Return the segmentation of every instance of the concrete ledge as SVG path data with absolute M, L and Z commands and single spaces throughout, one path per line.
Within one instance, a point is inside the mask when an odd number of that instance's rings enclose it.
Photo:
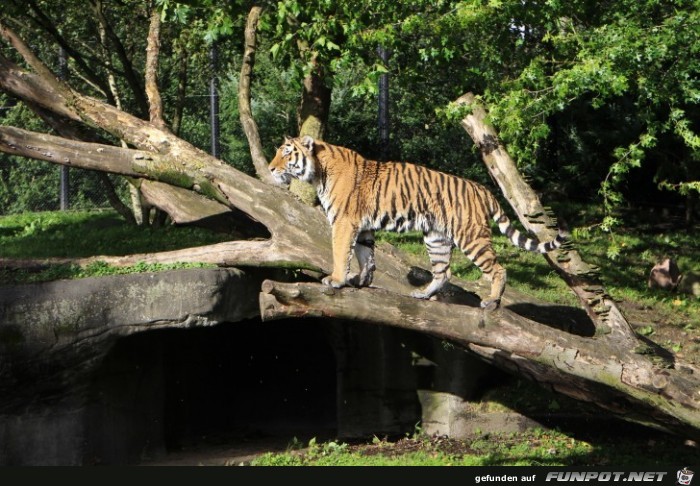
M 111 336 L 125 335 L 154 328 L 205 326 L 226 322 L 235 322 L 259 315 L 257 300 L 262 276 L 254 276 L 236 269 L 185 269 L 160 272 L 58 281 L 43 283 L 0 287 L 0 356 L 27 357 L 43 352 L 56 352 L 65 347 L 79 345 L 85 341 L 95 342 Z

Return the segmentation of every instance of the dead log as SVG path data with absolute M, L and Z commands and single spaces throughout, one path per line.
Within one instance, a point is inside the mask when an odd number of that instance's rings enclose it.
M 486 110 L 472 93 L 466 93 L 457 100 L 456 104 L 466 106 L 471 111 L 460 122 L 479 149 L 489 172 L 516 213 L 520 221 L 526 229 L 534 234 L 542 241 L 552 240 L 557 235 L 557 222 L 550 210 L 544 207 L 535 192 L 522 177 L 494 128 L 486 120 Z M 546 259 L 573 291 L 578 298 L 581 306 L 589 315 L 599 334 L 611 334 L 611 338 L 620 341 L 620 346 L 634 346 L 636 338 L 632 328 L 614 301 L 608 294 L 598 278 L 598 270 L 585 262 L 576 250 L 569 245 L 558 250 L 555 260 L 547 254 Z
M 456 343 L 494 365 L 532 380 L 559 393 L 597 405 L 627 420 L 663 428 L 696 440 L 700 437 L 700 382 L 698 370 L 674 360 L 670 354 L 641 343 L 637 349 L 623 349 L 606 339 L 585 337 L 560 331 L 517 314 L 505 306 L 494 312 L 487 312 L 479 308 L 433 301 L 423 301 L 382 289 L 335 289 L 315 283 L 282 283 L 268 280 L 263 283 L 260 298 L 261 315 L 264 320 L 304 317 L 347 319 L 402 328 L 429 334 Z

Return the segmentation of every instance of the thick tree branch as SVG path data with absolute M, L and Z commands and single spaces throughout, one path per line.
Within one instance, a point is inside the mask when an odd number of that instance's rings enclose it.
M 85 169 L 98 170 L 123 175 L 138 177 L 143 177 L 150 164 L 158 164 L 164 161 L 156 155 L 143 151 L 93 143 L 83 142 L 6 126 L 0 126 L 0 151 L 11 154 Z
M 0 88 L 12 95 L 31 103 L 41 106 L 63 117 L 82 122 L 98 127 L 135 146 L 155 151 L 170 149 L 172 142 L 179 146 L 187 143 L 141 119 L 122 111 L 111 105 L 71 91 L 62 83 L 54 77 L 52 73 L 48 72 L 49 79 L 25 71 L 0 55 Z M 39 64 L 39 69 L 45 71 L 39 59 L 34 57 L 34 62 Z
M 578 399 L 590 401 L 626 419 L 647 424 L 654 423 L 687 437 L 700 438 L 700 374 L 689 365 L 675 361 L 673 367 L 630 350 L 625 351 L 605 340 L 587 338 L 562 332 L 525 318 L 504 308 L 494 312 L 486 312 L 476 307 L 418 300 L 381 289 L 335 289 L 314 283 L 286 283 L 265 281 L 260 296 L 261 314 L 265 320 L 293 317 L 311 317 L 349 319 L 419 331 L 456 343 L 494 364 L 532 379 L 559 392 Z
M 472 112 L 464 117 L 461 123 L 481 152 L 484 161 L 490 173 L 517 214 L 523 226 L 538 237 L 541 241 L 550 240 L 556 237 L 556 223 L 531 187 L 522 179 L 515 163 L 509 155 L 494 128 L 486 122 L 486 110 L 477 102 L 473 93 L 467 93 L 457 100 L 458 104 L 469 106 Z M 556 260 L 546 257 L 549 263 L 567 283 L 577 296 L 599 333 L 611 333 L 612 338 L 632 342 L 636 340 L 634 331 L 596 277 L 594 269 L 583 261 L 577 251 L 571 248 L 558 249 L 559 256 Z
M 102 262 L 117 267 L 132 266 L 138 264 L 202 263 L 226 267 L 235 266 L 240 267 L 247 266 L 285 268 L 298 268 L 299 261 L 297 256 L 282 253 L 272 240 L 240 240 L 184 249 L 153 253 L 119 256 L 103 255 L 84 258 L 62 258 L 28 259 L 21 260 L 0 258 L 0 268 L 37 268 L 50 265 L 67 264 L 72 264 L 84 267 L 96 262 Z M 317 271 L 319 268 L 308 265 L 308 269 Z
M 158 60 L 160 48 L 160 29 L 161 23 L 159 10 L 153 6 L 151 10 L 149 32 L 147 38 L 145 78 L 145 88 L 149 106 L 149 120 L 156 126 L 162 129 L 167 129 L 166 124 L 163 118 L 163 109 L 162 102 L 158 86 Z
M 36 72 L 41 79 L 47 83 L 55 91 L 59 94 L 65 97 L 70 96 L 70 90 L 34 53 L 20 37 L 11 29 L 0 21 L 0 36 L 18 52 L 32 69 Z
M 160 182 L 144 180 L 137 186 L 147 203 L 164 211 L 171 217 L 173 222 L 177 224 L 185 224 L 231 212 L 229 208 L 218 202 L 188 190 Z
M 251 80 L 255 59 L 257 44 L 256 38 L 258 21 L 263 8 L 259 6 L 253 6 L 248 15 L 245 30 L 245 41 L 243 59 L 238 88 L 239 117 L 249 144 L 252 159 L 257 176 L 266 183 L 274 184 L 274 180 L 268 168 L 268 163 L 264 154 L 258 128 L 252 114 L 251 103 Z
M 76 112 L 70 108 L 66 97 L 59 93 L 39 76 L 25 71 L 0 54 L 0 88 L 12 95 L 23 100 L 45 108 L 50 111 L 65 118 L 76 121 L 82 121 Z

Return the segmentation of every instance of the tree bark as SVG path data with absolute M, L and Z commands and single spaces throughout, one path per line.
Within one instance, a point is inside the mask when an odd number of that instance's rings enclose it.
M 307 75 L 303 82 L 302 95 L 298 114 L 299 136 L 309 136 L 318 140 L 323 140 L 325 135 L 332 90 L 325 85 L 321 69 L 315 69 Z M 307 204 L 314 205 L 317 198 L 315 188 L 310 184 L 293 178 L 290 185 L 290 191 Z M 318 64 L 314 58 L 313 65 Z
M 95 173 L 98 175 L 106 196 L 112 208 L 120 214 L 128 223 L 135 224 L 135 221 L 133 213 L 130 208 L 123 203 L 119 197 L 111 180 L 105 172 L 100 171 Z
M 160 14 L 155 6 L 151 6 L 151 10 L 149 31 L 147 39 L 145 77 L 145 90 L 149 105 L 149 120 L 156 126 L 165 130 L 167 126 L 163 117 L 163 110 L 162 101 L 158 85 L 158 62 L 160 47 Z
M 257 176 L 265 182 L 272 184 L 274 180 L 268 168 L 267 160 L 264 154 L 258 128 L 252 114 L 251 103 L 251 79 L 254 66 L 257 43 L 256 37 L 257 27 L 262 10 L 261 6 L 253 6 L 248 14 L 245 31 L 243 61 L 239 81 L 238 93 L 239 113 L 240 120 L 249 145 L 251 155 Z
M 322 68 L 318 65 L 318 61 L 314 58 L 312 61 L 314 68 L 304 79 L 301 99 L 298 116 L 299 132 L 300 136 L 307 135 L 311 136 L 316 139 L 323 140 L 325 135 L 328 120 L 331 97 L 331 90 L 325 83 L 326 79 Z
M 522 178 L 515 163 L 506 150 L 493 127 L 486 122 L 486 111 L 477 101 L 473 93 L 467 93 L 458 99 L 457 103 L 470 107 L 471 113 L 462 119 L 461 123 L 481 152 L 484 161 L 490 173 L 513 208 L 524 227 L 543 241 L 551 240 L 557 236 L 557 224 L 550 211 L 542 205 L 536 193 Z M 598 333 L 603 334 L 611 333 L 611 338 L 630 343 L 636 340 L 633 329 L 608 294 L 599 280 L 597 270 L 583 261 L 578 252 L 569 245 L 559 250 L 556 260 L 546 256 L 547 261 L 558 273 L 574 292 L 594 324 Z

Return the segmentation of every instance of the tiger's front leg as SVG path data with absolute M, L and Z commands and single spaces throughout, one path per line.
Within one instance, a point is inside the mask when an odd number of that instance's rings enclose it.
M 373 276 L 376 266 L 374 255 L 375 240 L 374 239 L 374 231 L 367 230 L 369 231 L 363 231 L 358 235 L 355 247 L 355 254 L 359 264 L 360 272 L 357 278 L 357 286 L 360 287 L 370 286 L 373 280 Z
M 358 233 L 357 229 L 351 222 L 341 219 L 335 221 L 332 228 L 333 271 L 330 275 L 322 279 L 322 283 L 336 288 L 340 288 L 349 285 L 347 280 L 352 254 L 352 249 Z

